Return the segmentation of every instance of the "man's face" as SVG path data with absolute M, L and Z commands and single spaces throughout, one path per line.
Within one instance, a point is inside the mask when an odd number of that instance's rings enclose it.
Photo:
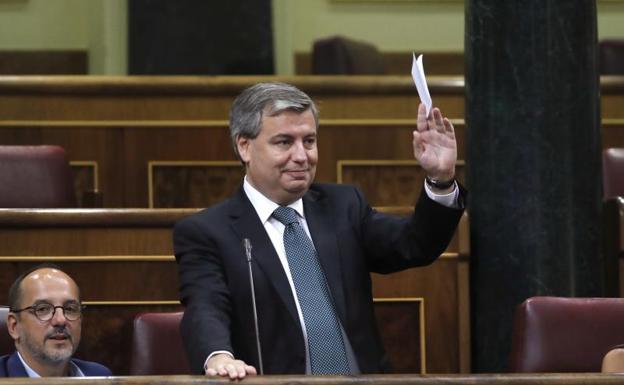
M 237 144 L 240 156 L 245 163 L 248 181 L 257 189 L 270 199 L 278 204 L 287 205 L 302 197 L 314 180 L 318 158 L 316 124 L 312 112 L 308 110 L 302 113 L 287 110 L 275 116 L 263 116 L 262 121 L 262 127 L 259 134 L 255 139 L 238 137 Z
M 16 342 L 16 347 L 22 356 L 29 364 L 54 365 L 67 363 L 77 348 L 81 338 L 81 317 L 74 321 L 69 321 L 65 316 L 62 309 L 56 308 L 50 321 L 40 321 L 32 311 L 26 310 L 16 314 L 10 313 L 8 321 L 9 332 Z M 55 306 L 79 305 L 78 288 L 74 281 L 67 275 L 55 269 L 46 268 L 37 270 L 25 277 L 21 284 L 20 308 L 28 307 L 42 303 L 48 303 Z

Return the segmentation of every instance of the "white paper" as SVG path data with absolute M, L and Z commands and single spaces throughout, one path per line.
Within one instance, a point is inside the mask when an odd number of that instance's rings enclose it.
M 411 73 L 414 82 L 421 102 L 425 105 L 426 109 L 426 113 L 428 117 L 430 112 L 432 106 L 432 100 L 428 88 L 422 62 L 422 54 L 417 58 L 415 57 L 415 53 L 413 53 L 413 61 Z

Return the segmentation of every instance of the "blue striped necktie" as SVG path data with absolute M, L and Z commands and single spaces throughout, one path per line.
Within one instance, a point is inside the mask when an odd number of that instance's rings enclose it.
M 304 229 L 300 225 L 296 211 L 292 208 L 280 206 L 273 212 L 272 216 L 285 225 L 283 237 L 286 255 L 304 320 L 307 335 L 311 368 L 312 374 L 349 374 L 349 367 L 343 338 L 338 319 L 324 274 L 319 262 L 316 251 L 310 239 Z

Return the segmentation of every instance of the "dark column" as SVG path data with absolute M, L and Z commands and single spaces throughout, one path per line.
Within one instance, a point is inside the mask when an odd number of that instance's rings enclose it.
M 510 345 L 513 313 L 517 305 L 529 297 L 539 295 L 572 296 L 602 296 L 604 280 L 600 233 L 601 182 L 599 112 L 599 88 L 596 58 L 596 8 L 594 0 L 527 0 L 523 1 L 467 0 L 466 5 L 466 106 L 469 209 L 471 232 L 471 280 L 472 358 L 474 372 L 506 372 Z

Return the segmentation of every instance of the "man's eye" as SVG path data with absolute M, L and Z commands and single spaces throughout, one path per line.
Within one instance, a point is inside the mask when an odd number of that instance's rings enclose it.
M 44 314 L 45 313 L 49 312 L 52 308 L 52 306 L 48 304 L 42 304 L 34 307 L 35 312 Z

